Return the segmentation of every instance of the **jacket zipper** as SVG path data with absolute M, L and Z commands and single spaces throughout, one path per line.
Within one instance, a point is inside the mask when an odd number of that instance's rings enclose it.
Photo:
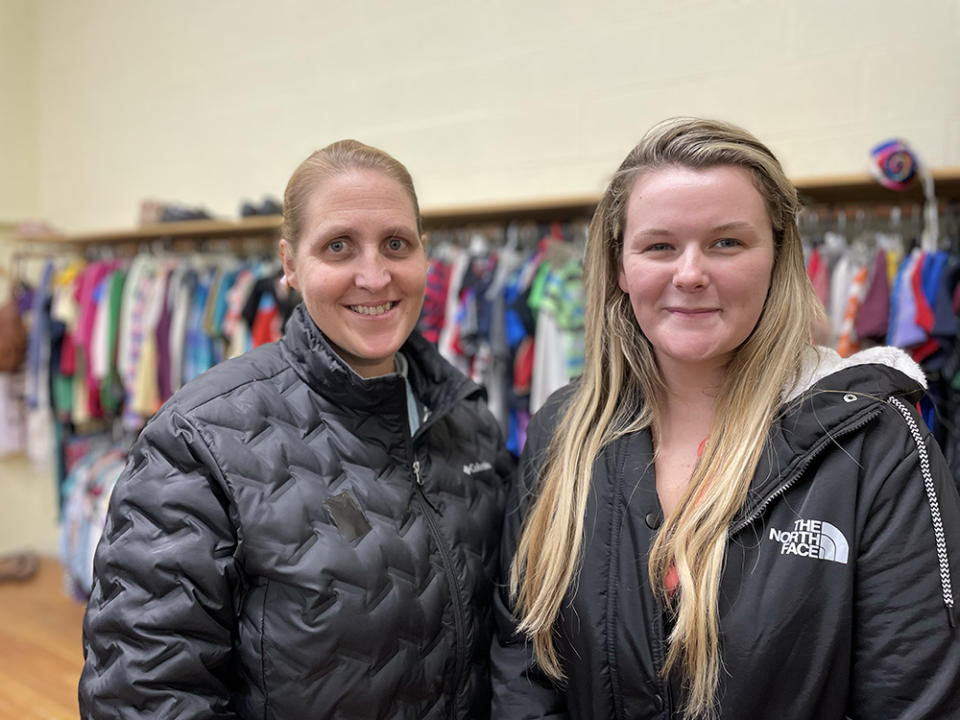
M 804 473 L 812 462 L 828 445 L 866 425 L 881 413 L 880 408 L 876 408 L 865 415 L 857 422 L 843 428 L 838 432 L 825 435 L 816 446 L 809 451 L 797 469 L 779 486 L 762 501 L 748 516 L 732 527 L 729 533 L 731 537 L 739 532 L 752 523 L 762 515 L 771 502 L 782 495 L 793 486 Z
M 456 718 L 457 697 L 459 693 L 465 660 L 465 623 L 463 603 L 452 557 L 436 518 L 437 511 L 429 501 L 424 491 L 419 458 L 412 462 L 412 467 L 417 489 L 417 496 L 431 535 L 439 550 L 453 605 L 456 641 L 456 654 L 453 693 L 451 700 L 450 717 Z
M 420 461 L 416 456 L 414 445 L 414 437 L 420 436 L 451 408 L 468 397 L 473 392 L 462 385 L 454 394 L 452 401 L 449 405 L 443 404 L 436 410 L 428 409 L 416 433 L 411 433 L 407 422 L 408 450 L 413 459 L 411 466 L 416 484 L 416 496 L 422 512 L 427 521 L 429 531 L 439 550 L 452 601 L 455 627 L 456 653 L 450 713 L 451 720 L 456 719 L 457 698 L 466 661 L 466 649 L 465 611 L 452 556 L 436 518 L 439 513 L 424 492 Z
M 950 627 L 956 627 L 956 620 L 948 555 L 939 504 L 930 466 L 929 458 L 922 434 L 914 418 L 906 404 L 894 396 L 890 396 L 887 401 L 896 407 L 906 421 L 918 451 L 922 476 L 932 519 L 938 559 L 943 599 L 947 611 Z

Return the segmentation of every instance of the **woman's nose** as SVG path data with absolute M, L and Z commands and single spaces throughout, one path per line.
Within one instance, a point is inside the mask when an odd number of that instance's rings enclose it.
M 359 265 L 356 272 L 355 282 L 358 287 L 372 291 L 378 291 L 385 287 L 390 281 L 390 274 L 385 259 L 378 253 L 365 255 L 359 259 Z
M 674 286 L 681 289 L 698 289 L 704 287 L 707 282 L 707 276 L 704 257 L 698 248 L 692 248 L 684 251 L 677 261 L 674 272 L 673 279 Z

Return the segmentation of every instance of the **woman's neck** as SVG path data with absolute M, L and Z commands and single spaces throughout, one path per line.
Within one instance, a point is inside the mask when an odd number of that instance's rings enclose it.
M 697 403 L 703 402 L 703 398 L 715 398 L 724 379 L 728 366 L 729 358 L 719 358 L 709 363 L 698 362 L 686 363 L 664 358 L 657 358 L 663 385 L 667 391 L 667 402 L 679 399 L 684 402 Z
M 715 405 L 715 394 L 708 394 L 702 388 L 688 393 L 673 394 L 669 392 L 661 404 L 656 431 L 657 438 L 661 441 L 673 441 L 682 437 L 688 443 L 695 438 L 698 443 L 709 434 Z
M 656 485 L 659 500 L 665 516 L 670 516 L 685 492 L 705 441 L 710 433 L 718 387 L 713 383 L 705 383 L 702 376 L 698 378 L 688 377 L 686 384 L 670 377 L 660 402 L 657 423 L 653 429 L 655 446 L 657 451 L 656 470 Z
M 681 429 L 702 427 L 709 431 L 715 405 L 724 370 L 720 368 L 711 371 L 698 368 L 673 367 L 663 373 L 664 391 L 660 399 L 660 423 L 665 431 L 672 427 Z

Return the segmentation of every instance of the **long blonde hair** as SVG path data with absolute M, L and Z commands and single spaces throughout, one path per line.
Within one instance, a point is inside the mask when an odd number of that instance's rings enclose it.
M 611 180 L 592 218 L 584 263 L 587 300 L 584 373 L 552 437 L 540 475 L 539 492 L 526 517 L 510 573 L 510 588 L 523 631 L 532 641 L 538 663 L 549 676 L 560 681 L 564 675 L 555 645 L 555 622 L 580 566 L 584 517 L 593 464 L 601 449 L 619 436 L 657 425 L 663 382 L 650 344 L 639 328 L 628 296 L 618 287 L 627 201 L 638 176 L 644 172 L 670 166 L 698 169 L 728 165 L 748 169 L 765 201 L 773 232 L 774 260 L 770 285 L 762 313 L 751 335 L 735 352 L 719 390 L 708 443 L 681 501 L 662 527 L 651 550 L 648 567 L 651 586 L 676 615 L 663 675 L 678 666 L 687 689 L 686 718 L 709 717 L 714 713 L 721 665 L 717 605 L 729 524 L 744 501 L 768 431 L 780 407 L 782 389 L 797 378 L 802 348 L 810 344 L 810 326 L 822 311 L 805 272 L 796 216 L 799 209 L 797 194 L 772 152 L 746 131 L 727 123 L 680 117 L 655 125 L 629 154 Z M 676 566 L 680 590 L 671 598 L 664 593 L 665 577 L 672 564 Z

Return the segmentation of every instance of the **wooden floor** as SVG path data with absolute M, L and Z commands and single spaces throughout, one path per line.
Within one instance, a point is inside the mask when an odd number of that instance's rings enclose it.
M 81 629 L 83 605 L 64 594 L 61 569 L 55 560 L 43 559 L 36 575 L 31 580 L 0 582 L 0 720 L 78 720 L 77 683 L 82 664 Z

